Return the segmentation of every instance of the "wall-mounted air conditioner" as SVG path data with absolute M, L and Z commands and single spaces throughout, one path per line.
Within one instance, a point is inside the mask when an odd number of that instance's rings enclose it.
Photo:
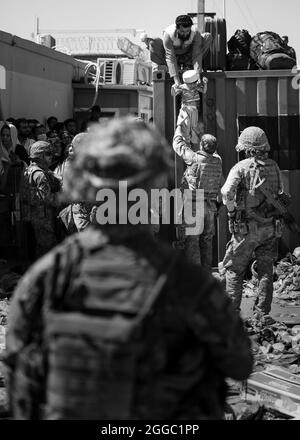
M 39 34 L 37 37 L 37 43 L 41 45 L 45 46 L 49 48 L 54 48 L 56 44 L 56 41 L 51 35 L 47 34 Z
M 123 79 L 122 84 L 127 85 L 134 85 L 141 84 L 150 85 L 152 80 L 152 70 L 151 63 L 142 62 L 138 60 L 134 59 L 127 59 L 123 61 Z
M 102 58 L 98 58 L 97 61 L 98 67 L 100 70 L 100 83 L 104 84 L 108 84 L 115 85 L 122 84 L 123 72 L 123 59 L 106 58 L 106 59 Z
M 100 83 L 104 84 L 119 85 L 133 85 L 146 84 L 150 85 L 152 80 L 152 70 L 151 63 L 143 62 L 133 59 L 124 58 L 120 59 L 110 58 L 98 58 L 97 61 L 98 67 L 100 70 Z

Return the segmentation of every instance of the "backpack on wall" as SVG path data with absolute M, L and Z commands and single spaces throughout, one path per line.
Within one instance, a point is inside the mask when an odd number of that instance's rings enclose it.
M 279 35 L 273 32 L 265 31 L 257 34 L 253 37 L 250 46 L 250 54 L 253 59 L 261 69 L 271 70 L 292 69 L 296 63 L 296 60 L 290 56 L 290 52 L 288 48 L 284 46 L 283 41 Z
M 242 30 L 238 29 L 228 42 L 228 48 L 229 52 L 236 53 L 240 53 L 248 57 L 249 59 L 250 55 L 250 45 L 252 38 L 248 31 L 244 29 Z

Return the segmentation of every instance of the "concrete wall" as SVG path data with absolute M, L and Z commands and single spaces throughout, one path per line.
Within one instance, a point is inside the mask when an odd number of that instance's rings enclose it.
M 21 38 L 0 31 L 0 64 L 6 68 L 6 90 L 0 90 L 0 102 L 2 113 L 4 118 L 12 117 L 16 118 L 20 117 L 35 118 L 42 122 L 50 115 L 56 116 L 60 121 L 72 116 L 73 112 L 73 98 L 72 79 L 76 73 L 77 63 L 72 57 Z

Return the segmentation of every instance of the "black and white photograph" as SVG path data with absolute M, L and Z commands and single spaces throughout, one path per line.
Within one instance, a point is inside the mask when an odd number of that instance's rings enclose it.
M 220 421 L 224 429 L 240 421 L 300 421 L 300 186 L 300 34 L 299 27 L 300 5 L 299 0 L 90 0 L 86 2 L 75 0 L 1 2 L 0 29 L 0 420 L 9 432 L 12 421 L 93 421 L 94 428 L 84 434 L 85 439 L 155 437 L 201 438 L 206 421 Z M 70 425 L 69 436 L 76 433 L 76 425 Z

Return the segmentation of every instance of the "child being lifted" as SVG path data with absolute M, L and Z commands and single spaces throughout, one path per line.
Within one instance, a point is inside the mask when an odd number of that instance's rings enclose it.
M 200 100 L 200 93 L 206 94 L 208 79 L 204 77 L 201 81 L 197 71 L 193 70 L 188 70 L 183 73 L 182 79 L 184 83 L 179 85 L 175 84 L 172 87 L 172 96 L 182 95 L 182 102 L 177 121 L 177 126 L 181 126 L 183 136 L 186 142 L 197 149 L 199 148 L 200 136 L 199 118 Z

